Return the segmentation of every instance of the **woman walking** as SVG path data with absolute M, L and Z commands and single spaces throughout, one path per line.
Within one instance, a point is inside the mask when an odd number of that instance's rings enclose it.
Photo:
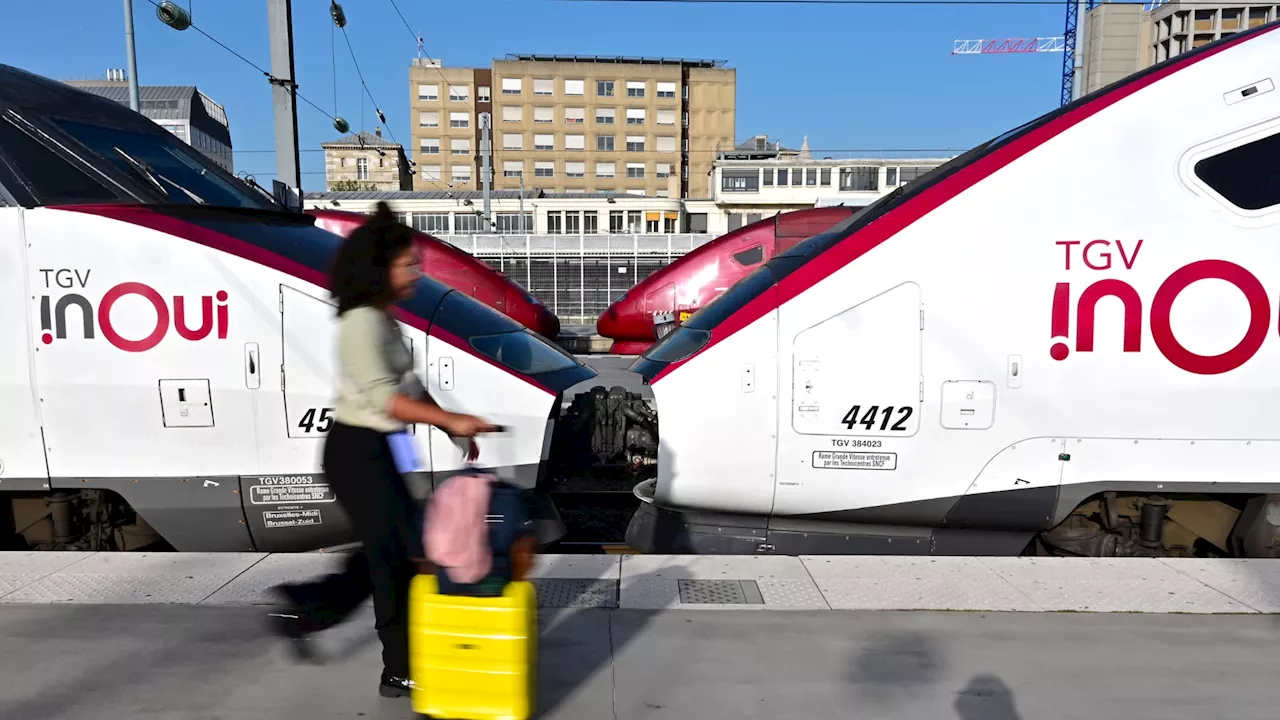
M 380 691 L 386 697 L 404 696 L 410 690 L 407 619 L 408 586 L 414 574 L 412 559 L 422 555 L 421 538 L 416 521 L 418 510 L 397 467 L 393 446 L 409 424 L 432 424 L 454 437 L 470 438 L 498 428 L 472 416 L 445 411 L 433 402 L 413 369 L 413 357 L 391 312 L 394 303 L 412 296 L 421 266 L 409 229 L 395 219 L 386 203 L 379 203 L 373 217 L 349 236 L 340 247 L 331 269 L 330 290 L 337 303 L 340 382 L 334 423 L 324 443 L 323 464 L 326 478 L 350 520 L 363 550 L 350 554 L 342 572 L 308 583 L 276 586 L 292 607 L 292 612 L 274 614 L 277 632 L 294 640 L 299 654 L 307 656 L 306 636 L 342 621 L 372 593 L 383 660 Z M 473 440 L 469 454 L 477 453 Z

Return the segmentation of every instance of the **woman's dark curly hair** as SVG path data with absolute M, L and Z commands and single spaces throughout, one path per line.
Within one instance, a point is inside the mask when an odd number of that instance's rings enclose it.
M 350 309 L 364 305 L 376 305 L 388 298 L 390 294 L 389 268 L 393 260 L 401 253 L 412 246 L 413 240 L 410 229 L 396 219 L 386 202 L 379 202 L 373 216 L 349 235 L 342 243 L 334 258 L 330 271 L 330 294 L 337 302 L 337 314 L 340 316 Z

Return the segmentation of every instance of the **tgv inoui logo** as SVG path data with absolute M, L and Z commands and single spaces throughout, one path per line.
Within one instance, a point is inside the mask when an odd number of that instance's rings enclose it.
M 213 295 L 199 295 L 198 323 L 193 327 L 188 316 L 189 298 L 179 295 L 172 296 L 170 304 L 155 288 L 140 282 L 123 282 L 108 288 L 95 303 L 79 292 L 56 293 L 60 290 L 87 290 L 92 270 L 65 269 L 41 269 L 48 292 L 40 298 L 41 343 L 48 345 L 56 339 L 67 339 L 68 317 L 78 317 L 83 339 L 94 339 L 97 332 L 113 346 L 128 352 L 145 352 L 157 346 L 167 335 L 171 326 L 181 338 L 191 341 L 203 340 L 215 332 L 218 339 L 226 339 L 228 331 L 228 293 L 221 289 Z M 130 311 L 129 316 L 150 315 L 140 323 L 153 328 L 143 338 L 127 339 L 115 328 L 121 319 L 113 310 L 119 301 L 130 296 L 141 298 L 150 306 L 150 310 Z

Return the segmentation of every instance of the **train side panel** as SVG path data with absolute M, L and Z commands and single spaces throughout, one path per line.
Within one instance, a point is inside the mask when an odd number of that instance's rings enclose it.
M 0 463 L 0 491 L 39 490 L 48 488 L 48 475 L 41 437 L 39 402 L 35 390 L 30 337 L 35 336 L 34 319 L 24 308 L 29 308 L 33 293 L 28 286 L 27 242 L 24 231 L 24 210 L 17 208 L 0 208 L 0 303 L 11 311 L 0 314 L 0 372 Z

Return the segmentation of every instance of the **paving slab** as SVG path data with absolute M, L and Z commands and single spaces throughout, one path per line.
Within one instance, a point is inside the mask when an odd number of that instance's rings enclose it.
M 1155 613 L 1252 613 L 1253 609 L 1154 558 L 1014 558 L 995 557 L 979 559 L 1010 585 L 1047 611 Z
M 827 603 L 834 609 L 851 610 L 945 610 L 1038 611 L 1044 609 L 977 558 L 949 557 L 806 556 L 801 559 Z
M 199 603 L 263 559 L 264 555 L 253 553 L 105 553 L 96 553 L 63 567 L 0 598 L 0 603 L 134 603 L 140 604 Z
M 1190 577 L 1248 607 L 1262 613 L 1280 613 L 1280 563 L 1273 560 L 1207 559 L 1175 558 L 1160 561 L 1169 567 Z
M 0 561 L 0 598 L 46 577 L 95 554 L 91 552 L 49 552 L 31 551 L 1 553 L 3 557 Z
M 619 608 L 660 609 L 678 607 L 692 609 L 825 609 L 829 607 L 798 557 L 785 556 L 735 556 L 623 555 L 621 562 L 621 582 L 619 590 Z
M 261 560 L 203 600 L 202 605 L 275 605 L 280 600 L 270 593 L 270 588 L 281 583 L 303 581 L 339 571 L 347 553 L 288 553 L 282 554 L 263 555 Z

